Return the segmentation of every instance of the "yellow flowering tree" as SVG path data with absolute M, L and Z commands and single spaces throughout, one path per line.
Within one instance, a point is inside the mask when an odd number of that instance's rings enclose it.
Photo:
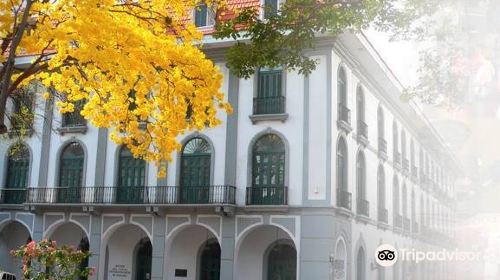
M 63 96 L 56 103 L 62 113 L 72 111 L 76 102 L 86 103 L 81 114 L 95 126 L 109 128 L 111 137 L 116 143 L 127 145 L 135 156 L 157 163 L 170 159 L 171 152 L 179 148 L 176 137 L 188 130 L 198 130 L 220 124 L 216 114 L 220 109 L 229 113 L 231 109 L 220 90 L 223 78 L 221 72 L 200 50 L 199 45 L 202 35 L 189 19 L 194 8 L 200 4 L 200 0 L 145 0 L 0 0 L 0 134 L 7 132 L 5 117 L 7 100 L 15 95 L 18 90 L 34 80 L 40 81 L 48 90 L 44 98 L 53 98 L 57 92 Z M 21 68 L 15 59 L 25 55 L 30 62 Z M 209 5 L 224 6 L 220 0 L 208 1 Z

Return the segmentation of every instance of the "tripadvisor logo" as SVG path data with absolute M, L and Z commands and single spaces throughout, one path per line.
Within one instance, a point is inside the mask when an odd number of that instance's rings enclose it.
M 376 261 L 380 266 L 387 267 L 393 266 L 396 262 L 398 258 L 398 255 L 396 249 L 392 246 L 387 244 L 383 244 L 376 249 L 375 254 L 375 259 Z

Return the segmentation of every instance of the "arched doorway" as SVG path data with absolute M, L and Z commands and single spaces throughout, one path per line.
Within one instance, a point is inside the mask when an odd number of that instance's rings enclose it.
M 220 280 L 220 269 L 221 253 L 221 249 L 219 244 L 216 239 L 211 239 L 206 241 L 202 246 L 200 254 L 200 262 L 199 260 L 200 265 L 199 280 Z
M 251 229 L 240 238 L 236 246 L 235 259 L 235 270 L 239 280 L 295 280 L 297 276 L 297 250 L 294 242 L 288 232 L 274 225 L 260 225 Z
M 347 258 L 346 247 L 345 243 L 343 239 L 339 239 L 337 242 L 335 252 L 335 256 L 333 266 L 333 279 L 336 280 L 343 280 L 347 279 L 347 265 L 346 260 Z
M 141 239 L 137 245 L 135 259 L 135 280 L 147 280 L 151 279 L 152 254 L 152 245 L 149 239 L 146 237 Z
M 365 252 L 363 248 L 359 248 L 356 259 L 356 280 L 365 280 L 366 278 L 366 267 Z
M 221 253 L 221 248 L 216 235 L 213 231 L 206 227 L 199 225 L 186 225 L 178 228 L 168 237 L 165 249 L 165 269 L 166 279 L 209 280 L 220 280 Z
M 271 247 L 267 257 L 267 280 L 296 280 L 296 270 L 297 254 L 295 248 L 291 244 L 285 243 L 281 244 L 279 242 Z
M 12 221 L 1 227 L 0 225 L 0 268 L 5 271 L 13 273 L 17 276 L 17 279 L 22 279 L 21 261 L 10 255 L 10 251 L 18 249 L 21 246 L 31 241 L 30 233 L 27 227 L 21 223 L 16 221 Z

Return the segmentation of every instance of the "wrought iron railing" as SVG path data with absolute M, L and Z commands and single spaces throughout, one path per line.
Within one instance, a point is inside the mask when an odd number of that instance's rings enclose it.
M 403 226 L 403 220 L 401 215 L 399 214 L 398 214 L 394 216 L 394 226 L 397 228 L 402 228 Z
M 247 187 L 246 192 L 246 205 L 288 205 L 288 188 L 283 186 L 275 186 L 267 187 L 261 186 L 263 187 Z
M 102 204 L 106 205 L 115 204 L 186 204 L 235 204 L 235 198 L 236 188 L 232 186 L 224 185 L 220 186 L 181 187 L 177 186 L 152 186 L 130 187 L 79 187 L 29 188 L 26 200 L 27 203 L 38 204 L 66 203 L 67 204 Z
M 286 101 L 285 96 L 275 96 L 271 97 L 255 97 L 253 100 L 253 115 L 268 114 L 280 114 L 285 113 L 285 107 Z
M 410 231 L 411 227 L 411 222 L 409 218 L 405 217 L 404 219 L 403 217 L 403 227 L 405 231 Z
M 26 198 L 26 189 L 13 189 L 3 188 L 5 189 L 0 189 L 0 203 L 5 204 L 21 204 L 25 202 Z
M 340 103 L 338 105 L 338 121 L 342 121 L 348 124 L 352 123 L 351 122 L 351 118 L 350 111 L 344 104 Z
M 357 199 L 357 213 L 360 215 L 367 216 L 368 218 L 369 214 L 369 201 L 364 199 Z
M 358 137 L 362 137 L 366 139 L 368 139 L 368 127 L 366 123 L 364 121 L 358 120 L 357 127 L 358 133 Z
M 379 208 L 378 211 L 378 221 L 388 224 L 388 210 L 384 208 Z
M 393 161 L 396 168 L 400 168 L 401 166 L 401 153 L 398 151 L 394 151 L 393 156 Z
M 348 192 L 341 189 L 337 190 L 337 206 L 343 208 L 350 210 L 352 209 L 352 194 L 349 192 Z

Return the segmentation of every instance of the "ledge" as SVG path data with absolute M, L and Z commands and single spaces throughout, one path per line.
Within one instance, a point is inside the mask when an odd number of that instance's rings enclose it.
M 30 137 L 32 136 L 34 132 L 33 128 L 26 128 L 28 129 L 24 129 L 24 134 L 23 136 L 20 129 L 13 129 L 9 130 L 8 134 L 9 138 L 12 138 L 21 136 L 26 137 Z
M 289 206 L 287 205 L 247 205 L 245 206 L 238 206 L 238 208 L 244 210 L 242 211 L 251 212 L 258 212 L 262 211 L 269 212 L 288 212 L 289 210 Z
M 358 214 L 355 218 L 357 221 L 367 224 L 371 222 L 371 221 L 370 217 L 366 216 L 362 214 Z
M 362 135 L 359 134 L 358 133 L 357 138 L 358 143 L 359 143 L 366 147 L 369 143 L 369 142 L 368 138 Z
M 377 223 L 377 227 L 381 229 L 386 230 L 390 229 L 391 226 L 387 223 L 386 222 L 378 221 Z
M 379 151 L 378 153 L 378 157 L 384 161 L 387 161 L 388 159 L 387 153 L 385 152 Z
M 352 211 L 346 208 L 340 207 L 336 207 L 336 212 L 341 216 L 343 216 L 350 219 L 351 217 L 352 219 L 355 215 Z
M 342 129 L 343 130 L 348 134 L 352 131 L 352 129 L 351 125 L 347 122 L 343 120 L 337 120 L 337 125 L 338 129 Z
M 250 115 L 249 117 L 252 122 L 252 124 L 254 124 L 261 121 L 279 121 L 284 122 L 287 120 L 288 116 L 288 114 L 286 113 L 280 113 L 276 114 L 258 114 Z
M 79 125 L 81 126 L 67 127 L 61 127 L 57 128 L 58 133 L 62 135 L 69 133 L 79 133 L 84 134 L 86 133 L 88 129 L 87 125 Z

